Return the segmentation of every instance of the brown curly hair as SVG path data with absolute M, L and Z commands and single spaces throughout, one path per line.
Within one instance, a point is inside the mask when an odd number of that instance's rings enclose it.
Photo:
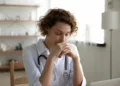
M 77 32 L 78 28 L 77 27 L 76 19 L 75 18 L 70 12 L 63 9 L 52 9 L 48 10 L 47 14 L 39 20 L 38 24 L 39 30 L 43 36 L 47 35 L 47 29 L 49 29 L 53 26 L 58 22 L 63 22 L 70 25 L 71 27 L 71 34 L 75 32 Z

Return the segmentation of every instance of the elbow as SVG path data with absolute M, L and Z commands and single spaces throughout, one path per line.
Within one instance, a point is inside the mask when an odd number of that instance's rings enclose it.
M 40 79 L 41 85 L 44 86 L 50 86 L 50 85 L 49 81 L 47 84 L 46 80 L 45 80 L 41 78 Z
M 83 79 L 80 80 L 76 81 L 78 80 L 74 80 L 73 84 L 75 85 L 73 86 L 82 86 L 83 80 Z

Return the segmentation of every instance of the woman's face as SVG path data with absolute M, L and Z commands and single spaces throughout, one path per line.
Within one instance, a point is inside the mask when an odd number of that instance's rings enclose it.
M 48 28 L 48 33 L 47 37 L 48 37 L 50 43 L 54 44 L 64 42 L 66 42 L 69 37 L 70 37 L 71 33 L 71 29 L 70 25 L 62 22 L 57 22 L 54 26 L 49 29 Z

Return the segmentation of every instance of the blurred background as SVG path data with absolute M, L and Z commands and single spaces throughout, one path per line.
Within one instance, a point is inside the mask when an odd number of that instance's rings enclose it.
M 26 46 L 30 45 L 34 43 L 41 37 L 42 37 L 39 31 L 38 30 L 37 23 L 39 19 L 39 18 L 43 17 L 48 10 L 52 8 L 62 8 L 70 11 L 76 18 L 78 26 L 78 32 L 76 36 L 71 37 L 70 42 L 74 43 L 77 47 L 79 52 L 84 73 L 88 84 L 92 82 L 110 79 L 110 69 L 112 66 L 112 78 L 119 78 L 120 76 L 120 57 L 119 59 L 120 53 L 120 47 L 119 30 L 116 30 L 111 33 L 113 33 L 112 38 L 112 65 L 110 65 L 110 31 L 108 30 L 103 30 L 101 26 L 101 22 L 102 20 L 101 15 L 104 11 L 111 10 L 110 3 L 111 2 L 114 7 L 111 9 L 115 10 L 120 11 L 120 0 L 0 0 L 0 82 L 1 86 L 8 86 L 10 85 L 9 72 L 9 61 L 12 59 L 16 61 L 21 63 L 22 61 L 22 49 Z M 24 71 L 16 71 L 16 76 L 25 75 Z M 21 68 L 19 64 L 17 69 Z

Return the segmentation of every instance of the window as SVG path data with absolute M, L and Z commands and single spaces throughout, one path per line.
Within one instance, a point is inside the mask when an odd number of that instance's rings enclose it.
M 105 8 L 104 3 L 105 5 L 105 0 L 49 0 L 50 3 L 49 4 L 50 8 L 63 8 L 70 11 L 72 14 L 73 12 L 73 16 L 74 14 L 76 18 L 78 23 L 78 32 L 76 38 L 75 36 L 76 40 L 84 42 L 96 43 L 103 44 L 104 42 L 104 30 L 101 29 L 101 14 L 104 10 Z

